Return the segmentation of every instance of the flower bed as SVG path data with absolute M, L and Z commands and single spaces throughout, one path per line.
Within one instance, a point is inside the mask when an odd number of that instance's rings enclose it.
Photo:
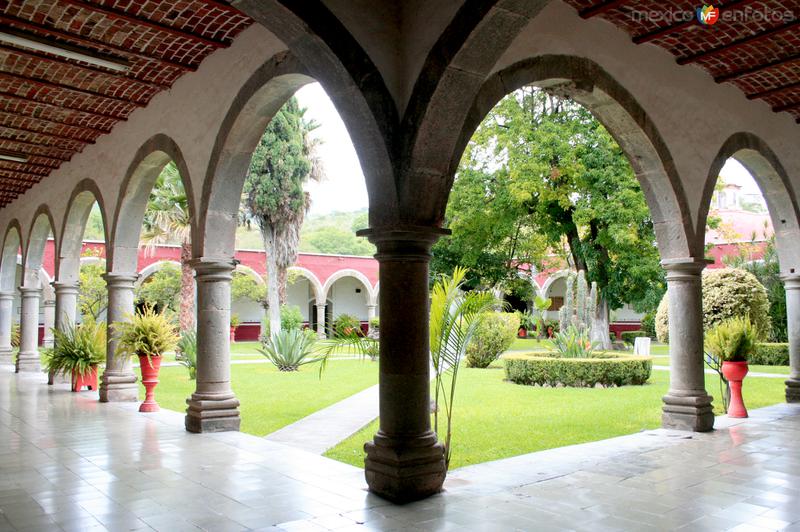
M 619 352 L 594 352 L 590 358 L 561 358 L 557 352 L 511 355 L 504 357 L 505 374 L 508 380 L 517 384 L 578 387 L 593 387 L 599 384 L 605 386 L 642 385 L 649 379 L 652 368 L 652 357 L 627 355 Z

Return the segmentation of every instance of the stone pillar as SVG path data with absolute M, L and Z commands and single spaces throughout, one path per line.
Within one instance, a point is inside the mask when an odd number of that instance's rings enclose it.
M 14 292 L 0 292 L 0 365 L 13 364 L 13 349 L 11 345 L 11 334 L 13 322 L 13 308 Z
M 231 280 L 235 263 L 230 261 L 198 259 L 191 262 L 195 272 L 197 291 L 197 359 L 196 390 L 187 401 L 188 406 L 185 421 L 186 430 L 190 432 L 215 432 L 240 430 L 239 402 L 231 389 L 230 378 L 230 347 L 229 340 L 231 293 Z
M 321 339 L 326 339 L 326 316 L 325 312 L 326 304 L 316 304 L 317 322 L 317 336 Z
M 40 360 L 38 348 L 39 304 L 41 289 L 37 288 L 20 287 L 21 299 L 20 342 L 20 349 L 17 357 L 16 372 L 36 372 L 40 371 Z
M 107 284 L 108 297 L 107 320 L 108 326 L 106 367 L 101 379 L 99 394 L 101 402 L 111 402 L 138 401 L 138 395 L 137 376 L 133 373 L 131 356 L 116 356 L 117 340 L 115 336 L 113 324 L 117 322 L 128 321 L 134 312 L 134 286 L 138 276 L 134 275 L 108 273 L 103 276 Z
M 789 345 L 790 361 L 790 378 L 785 382 L 786 386 L 785 394 L 787 403 L 800 403 L 800 275 L 787 275 L 782 277 L 786 292 L 787 314 L 787 328 Z
M 46 348 L 53 348 L 53 329 L 55 325 L 55 307 L 56 305 L 54 300 L 47 300 L 43 302 L 44 318 L 44 327 L 43 346 Z
M 63 331 L 68 325 L 72 325 L 76 324 L 79 289 L 77 283 L 67 283 L 56 282 L 52 283 L 55 293 L 55 327 Z
M 377 305 L 373 304 L 368 304 L 367 306 L 368 320 L 371 320 L 376 317 L 376 313 Z
M 668 393 L 663 399 L 662 425 L 666 428 L 701 432 L 713 430 L 714 421 L 712 398 L 705 391 L 703 317 L 702 304 L 702 279 L 701 272 L 706 265 L 705 261 L 691 258 L 666 260 L 661 262 L 666 271 L 669 301 L 670 385 Z
M 369 229 L 358 234 L 367 235 L 377 248 L 376 258 L 380 265 L 380 303 L 382 311 L 379 368 L 379 398 L 380 427 L 372 442 L 366 443 L 365 476 L 371 491 L 394 502 L 405 502 L 420 499 L 440 491 L 446 475 L 443 447 L 431 429 L 430 416 L 429 283 L 428 269 L 431 246 L 443 233 L 441 229 L 422 227 L 400 227 L 387 229 Z

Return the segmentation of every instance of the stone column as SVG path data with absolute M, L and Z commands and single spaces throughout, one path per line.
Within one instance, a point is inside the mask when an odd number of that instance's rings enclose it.
M 376 313 L 377 305 L 373 304 L 368 304 L 367 307 L 368 320 L 371 320 L 376 317 Z
M 192 432 L 215 432 L 240 430 L 239 402 L 231 389 L 230 378 L 230 347 L 229 340 L 232 273 L 236 263 L 230 261 L 198 259 L 191 262 L 195 272 L 197 291 L 197 359 L 196 390 L 187 401 L 188 406 L 185 421 L 186 430 Z
M 53 334 L 52 330 L 55 325 L 55 307 L 56 305 L 54 300 L 47 300 L 43 302 L 44 318 L 44 327 L 43 346 L 47 348 L 53 348 Z
M 39 304 L 41 289 L 37 288 L 24 287 L 20 287 L 21 299 L 20 342 L 20 349 L 17 357 L 16 372 L 36 372 L 40 371 L 40 361 L 38 347 Z
M 77 283 L 67 283 L 56 282 L 52 283 L 55 293 L 55 327 L 62 331 L 69 325 L 73 325 L 76 323 L 79 289 Z
M 326 339 L 326 317 L 325 312 L 326 304 L 316 304 L 317 320 L 317 336 L 321 339 Z
M 670 385 L 668 393 L 663 399 L 662 425 L 666 428 L 701 432 L 713 430 L 714 418 L 712 403 L 712 397 L 707 394 L 705 388 L 703 319 L 702 302 L 702 278 L 701 273 L 706 264 L 705 260 L 689 259 L 673 259 L 662 261 L 662 265 L 666 269 L 669 303 Z
M 398 227 L 386 229 L 369 229 L 358 234 L 367 235 L 377 248 L 376 258 L 380 265 L 380 303 L 382 311 L 379 368 L 380 427 L 372 442 L 366 443 L 365 475 L 370 490 L 383 497 L 396 502 L 405 502 L 423 498 L 440 491 L 446 474 L 443 449 L 430 425 L 430 374 L 428 269 L 431 245 L 444 233 L 441 229 L 422 227 Z
M 786 293 L 787 313 L 787 328 L 789 344 L 790 362 L 790 378 L 785 382 L 786 386 L 785 394 L 787 403 L 800 403 L 800 275 L 793 275 L 787 275 L 782 277 L 784 284 Z
M 13 349 L 11 345 L 11 334 L 13 322 L 13 301 L 15 296 L 14 292 L 0 292 L 0 365 L 9 364 L 13 364 Z
M 134 286 L 138 275 L 106 273 L 104 277 L 107 286 L 108 296 L 107 321 L 108 325 L 106 367 L 101 379 L 99 394 L 101 402 L 138 401 L 138 393 L 137 378 L 133 371 L 131 358 L 127 356 L 116 356 L 117 340 L 115 336 L 113 324 L 117 322 L 128 321 L 134 312 Z

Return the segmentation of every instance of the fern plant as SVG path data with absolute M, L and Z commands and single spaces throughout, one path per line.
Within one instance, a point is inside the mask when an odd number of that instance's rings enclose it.
M 45 367 L 49 372 L 68 374 L 73 373 L 81 375 L 86 374 L 92 367 L 104 362 L 106 357 L 106 328 L 104 323 L 96 323 L 91 320 L 78 325 L 68 323 L 63 330 L 57 328 L 53 329 L 54 347 L 44 351 Z
M 282 329 L 272 334 L 269 340 L 263 344 L 263 348 L 258 348 L 259 352 L 263 355 L 281 371 L 297 371 L 300 366 L 324 360 L 326 355 L 318 355 L 316 347 L 317 339 L 313 332 L 296 329 L 288 330 Z
M 178 341 L 178 337 L 174 323 L 164 312 L 157 312 L 150 306 L 146 306 L 142 312 L 131 316 L 130 321 L 114 323 L 114 329 L 118 342 L 117 352 L 119 356 L 147 356 L 149 362 L 151 357 L 159 357 L 169 351 L 174 350 Z
M 197 342 L 197 336 L 195 331 L 189 330 L 182 333 L 176 348 L 177 352 L 181 355 L 178 361 L 188 369 L 189 377 L 190 380 L 196 380 Z
M 748 355 L 753 352 L 757 339 L 756 330 L 748 317 L 734 317 L 723 321 L 709 329 L 705 335 L 705 346 L 707 351 L 721 360 L 735 362 L 747 360 Z

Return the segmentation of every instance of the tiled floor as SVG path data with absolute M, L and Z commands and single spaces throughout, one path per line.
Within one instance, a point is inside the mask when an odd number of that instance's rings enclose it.
M 753 418 L 710 434 L 696 435 L 657 430 L 590 444 L 553 450 L 456 470 L 449 475 L 445 493 L 411 505 L 397 507 L 365 492 L 362 471 L 312 454 L 239 433 L 195 435 L 184 432 L 182 415 L 171 412 L 144 415 L 136 412 L 136 405 L 99 404 L 92 393 L 71 394 L 65 385 L 47 388 L 41 376 L 16 376 L 6 367 L 0 369 L 0 530 L 221 530 L 268 529 L 274 525 L 287 530 L 614 530 L 778 530 L 800 530 L 800 405 L 780 405 L 751 412 Z

